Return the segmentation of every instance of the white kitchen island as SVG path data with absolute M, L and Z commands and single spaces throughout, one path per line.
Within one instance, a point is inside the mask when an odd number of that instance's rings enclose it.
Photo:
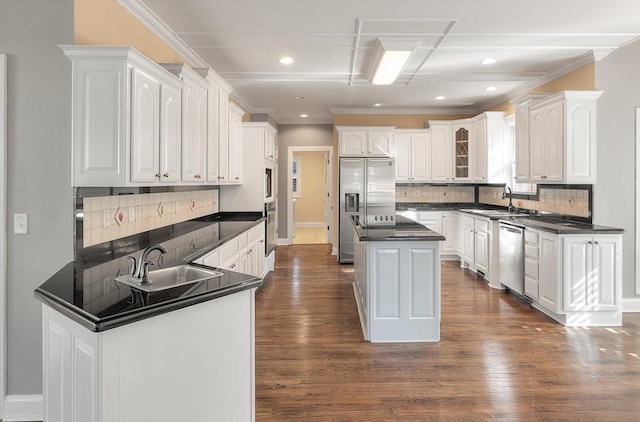
M 443 236 L 411 220 L 398 216 L 394 226 L 365 228 L 354 221 L 355 236 L 354 263 L 355 279 L 353 286 L 365 340 L 372 342 L 435 342 L 440 341 L 441 290 L 440 249 L 439 242 L 445 240 Z

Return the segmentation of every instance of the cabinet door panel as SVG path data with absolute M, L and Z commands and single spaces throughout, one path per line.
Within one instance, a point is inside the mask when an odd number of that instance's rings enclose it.
M 430 134 L 427 133 L 423 134 L 414 134 L 411 138 L 411 157 L 410 159 L 412 176 L 414 181 L 428 182 L 431 178 L 431 163 L 430 159 L 431 149 L 431 138 Z
M 160 85 L 158 81 L 137 69 L 132 69 L 132 84 L 133 88 L 131 112 L 131 180 L 137 182 L 158 181 L 159 169 L 159 143 L 160 137 L 159 132 L 160 122 Z
M 402 182 L 411 181 L 412 177 L 411 169 L 412 157 L 412 153 L 411 134 L 407 133 L 397 133 L 395 136 L 395 147 L 396 169 L 396 182 Z
M 432 176 L 431 178 L 433 182 L 448 182 L 452 180 L 452 172 L 453 160 L 451 126 L 447 125 L 432 125 L 432 143 L 431 166 Z
M 457 241 L 457 234 L 458 224 L 457 220 L 458 218 L 456 213 L 442 213 L 440 220 L 440 233 L 447 239 L 441 243 L 441 251 L 444 253 L 454 253 L 458 250 Z
M 591 275 L 589 269 L 591 248 L 589 242 L 590 238 L 577 238 L 573 239 L 563 239 L 563 264 L 564 268 L 563 272 L 564 294 L 564 311 L 587 311 L 591 309 L 590 298 L 590 279 Z
M 529 115 L 528 106 L 523 106 L 519 107 L 516 107 L 515 114 L 515 177 L 517 182 L 522 183 L 529 182 L 529 161 L 530 157 L 529 146 Z
M 546 176 L 545 181 L 563 181 L 564 145 L 564 120 L 563 111 L 564 103 L 560 102 L 545 108 L 545 116 L 546 150 L 544 156 L 546 164 Z
M 487 123 L 487 119 L 482 119 L 474 123 L 474 129 L 473 136 L 471 140 L 472 144 L 472 162 L 473 180 L 482 183 L 486 183 L 488 179 L 488 162 L 489 158 L 488 154 Z
M 463 237 L 463 260 L 469 263 L 473 264 L 475 261 L 475 255 L 474 251 L 475 247 L 475 232 L 472 227 L 464 226 L 463 231 L 464 232 Z
M 161 181 L 166 182 L 176 182 L 180 181 L 181 169 L 182 120 L 181 101 L 181 94 L 180 90 L 164 85 L 161 87 L 161 120 L 160 143 L 160 165 Z
M 621 296 L 620 287 L 618 281 L 620 278 L 619 257 L 621 253 L 620 246 L 620 242 L 614 238 L 595 238 L 593 246 L 594 288 L 594 310 L 599 311 L 620 311 L 620 306 L 619 299 Z
M 544 154 L 544 147 L 545 127 L 544 110 L 531 111 L 530 126 L 530 140 L 529 151 L 531 155 L 530 158 L 530 174 L 532 181 L 544 181 L 543 176 L 545 176 L 544 164 L 543 160 Z
M 373 131 L 368 133 L 368 154 L 372 156 L 392 156 L 392 144 L 393 134 L 390 132 L 377 132 Z
M 366 131 L 360 131 L 346 130 L 340 132 L 340 137 L 339 141 L 340 145 L 340 156 L 360 156 L 365 155 L 366 137 Z
M 481 271 L 486 274 L 488 272 L 489 264 L 489 233 L 477 230 L 476 229 L 475 236 L 475 241 L 474 245 L 475 249 L 475 259 L 476 267 Z

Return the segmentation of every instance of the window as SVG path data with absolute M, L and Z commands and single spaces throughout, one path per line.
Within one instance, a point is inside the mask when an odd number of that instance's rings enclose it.
M 301 157 L 293 157 L 292 167 L 293 183 L 292 182 L 293 190 L 293 198 L 301 198 L 301 187 L 300 183 L 301 173 Z

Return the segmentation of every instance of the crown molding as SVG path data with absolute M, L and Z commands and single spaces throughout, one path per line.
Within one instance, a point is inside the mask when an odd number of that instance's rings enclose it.
M 410 114 L 416 115 L 431 114 L 437 114 L 454 115 L 458 114 L 465 115 L 476 113 L 477 109 L 474 107 L 453 107 L 451 108 L 374 108 L 329 108 L 330 112 L 334 115 L 363 114 L 372 114 L 387 114 L 391 115 Z
M 156 15 L 145 5 L 139 0 L 116 0 L 120 5 L 172 48 L 186 60 L 190 63 L 191 67 L 208 67 L 210 66 L 185 43 Z
M 508 102 L 528 93 L 532 90 L 573 71 L 595 61 L 593 50 L 584 54 L 571 63 L 556 70 L 520 86 L 519 87 L 489 101 L 478 105 L 479 111 L 485 111 L 504 103 Z

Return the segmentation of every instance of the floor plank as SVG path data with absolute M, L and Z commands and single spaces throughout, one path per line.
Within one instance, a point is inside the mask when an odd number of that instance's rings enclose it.
M 563 327 L 541 313 L 501 291 L 491 289 L 471 272 L 461 269 L 458 262 L 446 262 L 442 267 L 442 308 L 441 341 L 437 343 L 372 344 L 364 341 L 352 289 L 353 266 L 337 264 L 330 245 L 294 245 L 277 248 L 275 269 L 256 296 L 256 421 L 474 421 L 497 420 L 520 421 L 553 420 L 590 421 L 640 421 L 640 314 L 624 314 L 624 326 L 612 328 L 575 328 Z

